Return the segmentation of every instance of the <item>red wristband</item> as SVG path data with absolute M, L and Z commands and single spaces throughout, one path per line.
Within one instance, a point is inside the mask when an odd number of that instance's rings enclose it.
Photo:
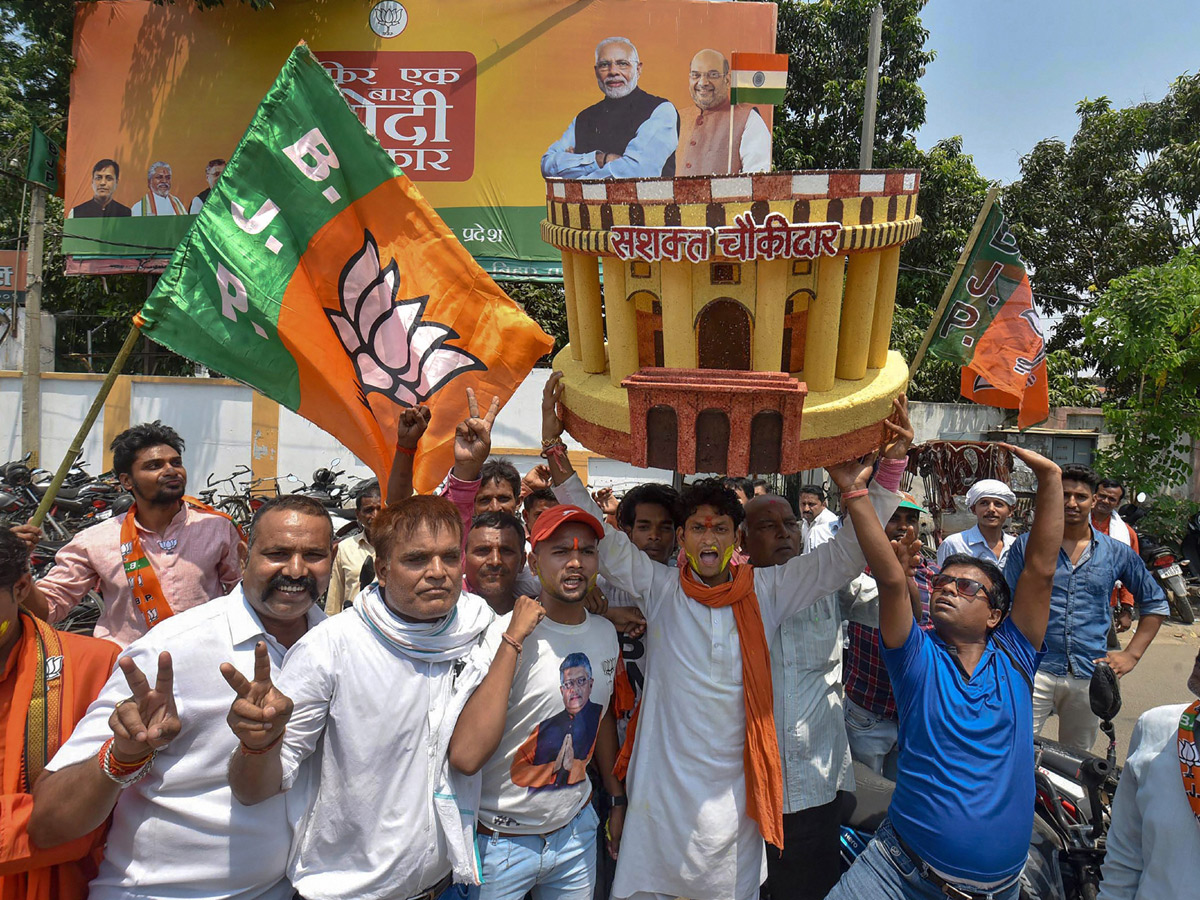
M 841 501 L 846 501 L 866 496 L 870 493 L 868 487 L 856 490 L 849 491 L 841 494 Z
M 408 448 L 396 445 L 395 449 L 397 453 L 403 454 L 414 458 L 418 448 Z
M 908 462 L 907 457 L 897 460 L 885 457 L 879 460 L 875 471 L 874 480 L 888 490 L 894 492 L 899 489 L 901 477 L 907 468 Z
M 286 733 L 285 728 L 271 743 L 261 749 L 251 748 L 246 745 L 242 742 L 239 742 L 239 750 L 242 755 L 263 755 L 274 749 L 282 740 Z

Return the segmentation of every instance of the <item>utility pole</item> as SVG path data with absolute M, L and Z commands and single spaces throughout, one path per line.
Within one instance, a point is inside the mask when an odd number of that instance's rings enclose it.
M 33 183 L 32 188 L 25 311 L 24 354 L 24 370 L 22 378 L 22 443 L 26 452 L 31 453 L 30 466 L 39 465 L 40 450 L 41 324 L 41 306 L 46 187 Z
M 883 13 L 882 4 L 877 4 L 872 11 L 870 24 L 868 58 L 865 81 L 864 112 L 859 161 L 859 169 L 872 169 L 880 60 L 881 50 L 881 36 Z

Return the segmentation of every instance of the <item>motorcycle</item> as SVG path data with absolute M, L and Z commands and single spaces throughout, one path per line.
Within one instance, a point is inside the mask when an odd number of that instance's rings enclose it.
M 1105 757 L 1077 751 L 1056 742 L 1035 737 L 1035 817 L 1026 863 L 1020 879 L 1020 900 L 1096 900 L 1111 813 L 1111 804 L 1119 776 L 1113 720 L 1122 706 L 1117 678 L 1107 664 L 1099 664 L 1093 676 L 1089 698 L 1092 711 L 1101 719 L 1100 728 L 1110 741 Z M 896 783 L 855 762 L 856 792 L 847 797 L 840 837 L 843 872 L 864 852 L 872 836 L 886 817 Z
M 1183 567 L 1189 566 L 1189 560 L 1183 558 L 1160 538 L 1137 524 L 1149 514 L 1144 504 L 1147 496 L 1143 493 L 1137 493 L 1134 503 L 1126 504 L 1119 511 L 1122 519 L 1137 531 L 1139 546 L 1139 555 L 1166 595 L 1172 616 L 1185 625 L 1194 623 L 1194 613 L 1190 601 L 1188 587 L 1183 576 Z
M 322 467 L 314 471 L 311 485 L 306 485 L 295 476 L 290 474 L 285 477 L 287 481 L 301 485 L 295 492 L 317 499 L 329 512 L 332 518 L 336 537 L 340 539 L 352 533 L 359 527 L 357 521 L 357 512 L 352 501 L 352 492 L 337 481 L 345 473 L 336 469 L 341 462 L 340 458 L 334 458 L 328 468 Z

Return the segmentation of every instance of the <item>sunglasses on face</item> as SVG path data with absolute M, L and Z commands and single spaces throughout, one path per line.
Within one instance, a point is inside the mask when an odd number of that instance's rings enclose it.
M 976 580 L 964 577 L 956 577 L 943 574 L 937 574 L 931 579 L 930 584 L 933 589 L 943 588 L 953 584 L 958 594 L 965 597 L 974 597 L 988 594 L 988 588 Z

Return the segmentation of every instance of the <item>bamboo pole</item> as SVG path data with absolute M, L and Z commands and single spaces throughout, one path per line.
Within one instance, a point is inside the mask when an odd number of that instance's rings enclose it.
M 107 397 L 133 350 L 141 333 L 137 325 L 131 325 L 130 330 L 94 400 L 39 505 L 29 523 L 35 526 L 40 527 L 67 475 L 81 453 L 83 443 L 105 403 Z
M 994 203 L 999 191 L 999 186 L 993 186 L 989 190 L 984 203 L 944 291 L 938 306 L 934 313 L 930 324 L 909 368 L 909 382 L 913 379 L 924 357 L 955 287 L 961 276 L 967 261 L 989 212 Z
M 26 451 L 30 453 L 30 466 L 36 466 L 40 463 L 41 416 L 40 389 L 41 359 L 41 302 L 43 275 L 43 247 L 45 216 L 45 188 L 34 182 L 32 194 L 25 308 L 24 353 L 23 361 L 21 418 L 22 428 L 22 443 Z

